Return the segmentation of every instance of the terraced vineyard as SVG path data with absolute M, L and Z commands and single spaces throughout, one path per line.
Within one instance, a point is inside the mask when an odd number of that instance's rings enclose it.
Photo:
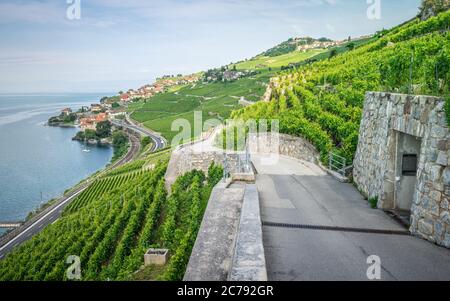
M 116 176 L 111 176 L 96 180 L 91 186 L 82 193 L 66 208 L 65 212 L 70 213 L 74 212 L 85 206 L 95 199 L 101 197 L 106 193 L 115 190 L 119 190 L 125 184 L 142 175 L 144 171 L 135 171 Z
M 132 163 L 124 167 L 128 172 L 100 178 L 74 201 L 57 222 L 47 227 L 40 233 L 17 248 L 0 261 L 0 280 L 68 280 L 66 271 L 69 266 L 66 261 L 69 256 L 74 255 L 81 259 L 81 280 L 121 280 L 132 279 L 134 274 L 143 264 L 143 255 L 150 246 L 170 248 L 172 256 L 165 270 L 152 273 L 152 279 L 180 280 L 185 270 L 212 187 L 220 180 L 222 169 L 212 165 L 208 181 L 202 172 L 193 171 L 179 178 L 173 186 L 173 194 L 168 200 L 165 189 L 164 176 L 168 160 L 160 161 L 161 153 L 149 156 L 144 162 L 154 162 L 154 169 L 146 171 Z
M 313 143 L 321 153 L 322 160 L 326 163 L 329 152 L 334 150 L 352 162 L 357 145 L 364 98 L 366 91 L 384 91 L 404 93 L 437 95 L 448 97 L 450 86 L 450 12 L 448 11 L 423 22 L 418 19 L 393 29 L 372 42 L 353 50 L 319 62 L 306 65 L 292 71 L 285 72 L 272 80 L 273 93 L 271 102 L 259 103 L 232 113 L 234 118 L 251 119 L 280 119 L 280 132 L 304 137 Z

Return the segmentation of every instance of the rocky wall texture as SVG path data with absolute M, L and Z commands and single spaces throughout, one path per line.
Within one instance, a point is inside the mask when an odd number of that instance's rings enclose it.
M 358 147 L 354 162 L 354 181 L 360 191 L 370 198 L 378 198 L 378 207 L 385 209 L 396 209 L 396 199 L 400 189 L 400 176 L 398 156 L 398 137 L 404 135 L 414 136 L 420 142 L 420 154 L 417 169 L 416 181 L 411 208 L 411 233 L 450 249 L 450 215 L 449 210 L 450 188 L 450 137 L 444 110 L 444 101 L 439 98 L 427 96 L 417 96 L 387 93 L 369 92 L 366 97 L 360 132 Z
M 320 155 L 314 146 L 306 140 L 300 137 L 296 137 L 284 134 L 266 133 L 265 134 L 249 135 L 249 148 L 251 153 L 260 153 L 273 154 L 277 153 L 281 155 L 290 157 L 309 162 L 316 163 L 318 162 Z

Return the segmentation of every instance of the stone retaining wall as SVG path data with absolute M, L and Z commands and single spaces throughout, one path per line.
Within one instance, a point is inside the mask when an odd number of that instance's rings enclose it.
M 250 154 L 255 153 L 279 154 L 314 163 L 318 162 L 319 154 L 313 145 L 301 137 L 295 137 L 288 135 L 282 134 L 264 133 L 266 134 L 249 135 L 249 148 Z M 191 145 L 178 150 L 175 164 L 176 174 L 181 175 L 195 169 L 204 171 L 206 173 L 212 162 L 223 165 L 224 159 L 224 155 L 220 150 L 199 152 L 192 149 Z M 240 155 L 243 162 L 246 156 L 242 154 L 232 153 L 227 155 L 227 162 L 231 174 L 240 172 L 240 168 L 238 159 Z
M 444 110 L 444 100 L 434 97 L 368 92 L 366 98 L 360 130 L 358 149 L 354 161 L 354 180 L 358 188 L 370 198 L 378 198 L 378 207 L 384 209 L 395 209 L 396 195 L 399 183 L 398 150 L 398 144 L 399 136 L 409 135 L 421 142 L 419 162 L 417 168 L 417 177 L 411 209 L 411 233 L 443 246 L 450 248 L 450 217 L 449 210 L 450 188 L 450 159 L 450 137 Z
M 286 156 L 309 162 L 315 163 L 319 162 L 320 154 L 312 144 L 303 138 L 284 134 L 266 133 L 267 134 L 249 135 L 249 148 L 251 153 L 265 153 L 270 154 L 277 153 Z

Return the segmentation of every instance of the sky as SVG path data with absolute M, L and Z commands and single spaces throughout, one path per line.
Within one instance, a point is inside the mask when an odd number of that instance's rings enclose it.
M 338 40 L 374 33 L 378 30 L 395 26 L 417 15 L 420 0 L 188 0 L 0 0 L 0 93 L 48 93 L 101 92 L 114 93 L 150 83 L 158 76 L 167 74 L 192 73 L 250 58 L 292 37 L 326 37 Z M 368 18 L 368 11 L 377 1 L 381 4 L 379 18 Z

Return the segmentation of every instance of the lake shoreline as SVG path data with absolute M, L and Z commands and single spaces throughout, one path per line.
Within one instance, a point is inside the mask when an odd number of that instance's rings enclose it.
M 103 94 L 71 94 L 62 96 L 61 95 L 31 96 L 16 95 L 1 96 L 0 109 L 0 138 L 5 142 L 0 149 L 0 181 L 1 185 L 0 194 L 0 221 L 17 220 L 24 221 L 32 213 L 38 211 L 49 203 L 88 178 L 111 165 L 113 156 L 113 148 L 109 145 L 89 145 L 90 152 L 83 152 L 83 145 L 72 140 L 77 128 L 75 124 L 70 126 L 65 124 L 51 125 L 47 123 L 49 117 L 60 111 L 63 107 L 70 107 L 75 108 L 97 102 Z M 0 234 L 5 234 L 3 229 Z

